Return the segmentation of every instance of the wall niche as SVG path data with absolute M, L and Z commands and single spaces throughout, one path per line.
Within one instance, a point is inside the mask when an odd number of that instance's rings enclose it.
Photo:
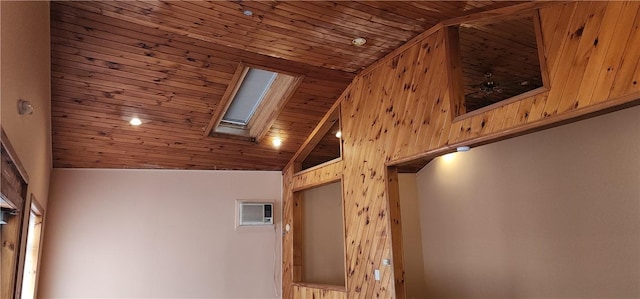
M 298 219 L 294 235 L 294 255 L 300 257 L 300 267 L 294 267 L 295 283 L 306 285 L 316 285 L 329 286 L 335 289 L 344 290 L 346 285 L 345 250 L 344 240 L 345 236 L 342 190 L 342 181 L 335 181 L 326 184 L 294 192 L 295 203 L 298 213 L 294 216 Z

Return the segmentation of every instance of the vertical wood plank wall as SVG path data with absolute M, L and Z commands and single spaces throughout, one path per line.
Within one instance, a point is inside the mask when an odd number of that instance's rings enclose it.
M 294 257 L 292 233 L 287 234 L 283 239 L 283 298 L 388 298 L 403 297 L 404 292 L 395 288 L 404 288 L 403 277 L 395 277 L 393 266 L 384 266 L 381 260 L 393 257 L 390 212 L 386 188 L 387 166 L 395 161 L 403 161 L 463 144 L 479 144 L 561 123 L 618 107 L 638 104 L 640 97 L 640 2 L 572 2 L 545 7 L 540 10 L 544 54 L 546 58 L 551 88 L 543 93 L 454 122 L 450 112 L 448 72 L 446 67 L 445 30 L 441 28 L 400 53 L 395 53 L 371 70 L 356 77 L 350 87 L 350 91 L 341 97 L 342 107 L 343 156 L 340 164 L 296 174 L 293 165 L 284 170 L 284 223 L 289 223 L 295 231 L 293 199 L 293 184 L 297 190 L 318 184 L 330 177 L 342 176 L 345 214 L 347 283 L 347 292 L 332 291 L 292 284 L 294 267 L 300 267 L 299 261 Z M 380 269 L 382 280 L 375 281 L 373 275 L 374 269 Z

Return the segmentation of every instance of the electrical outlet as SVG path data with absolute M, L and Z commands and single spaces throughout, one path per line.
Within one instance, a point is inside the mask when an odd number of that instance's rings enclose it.
M 380 281 L 381 279 L 380 274 L 380 270 L 376 269 L 374 271 L 374 277 L 376 281 Z

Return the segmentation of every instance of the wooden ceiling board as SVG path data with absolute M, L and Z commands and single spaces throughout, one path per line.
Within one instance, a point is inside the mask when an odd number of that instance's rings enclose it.
M 356 74 L 409 40 L 441 21 L 483 10 L 513 5 L 518 2 L 482 1 L 448 2 L 396 1 L 58 1 L 51 2 L 52 127 L 54 167 L 222 169 L 281 170 L 306 139 Z M 239 63 L 243 63 L 303 75 L 304 79 L 260 143 L 253 143 L 244 138 L 217 134 L 213 137 L 204 136 L 204 131 L 228 86 Z M 360 48 L 350 44 L 354 37 L 364 37 L 368 43 Z M 134 115 L 144 120 L 140 127 L 131 126 L 127 122 Z M 282 146 L 276 149 L 270 144 L 273 137 L 283 138 Z M 244 10 L 252 10 L 252 16 L 243 15 Z

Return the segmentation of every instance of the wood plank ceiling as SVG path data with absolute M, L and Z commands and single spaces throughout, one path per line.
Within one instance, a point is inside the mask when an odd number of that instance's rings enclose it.
M 511 5 L 515 2 L 487 1 L 428 2 L 416 1 L 233 1 L 177 1 L 71 2 L 51 2 L 52 108 L 52 124 L 54 167 L 95 168 L 245 169 L 260 170 L 281 170 L 357 73 L 412 38 L 440 21 L 485 10 Z M 235 137 L 207 136 L 203 131 L 218 107 L 239 62 L 305 75 L 304 79 L 263 139 L 256 143 Z M 362 36 L 368 42 L 362 47 L 351 46 L 351 39 Z M 128 119 L 139 116 L 144 121 L 140 127 L 129 126 Z M 270 142 L 275 136 L 283 139 L 282 147 L 274 148 Z

